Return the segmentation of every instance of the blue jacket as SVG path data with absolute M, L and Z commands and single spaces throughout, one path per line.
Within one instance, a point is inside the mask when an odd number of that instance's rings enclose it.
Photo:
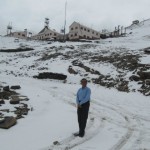
M 77 93 L 76 102 L 78 105 L 81 105 L 89 101 L 90 101 L 91 92 L 90 88 L 86 87 L 84 88 L 80 88 Z

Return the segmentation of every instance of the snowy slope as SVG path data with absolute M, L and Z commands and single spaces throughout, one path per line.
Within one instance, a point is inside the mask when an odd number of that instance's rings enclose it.
M 19 85 L 22 87 L 18 92 L 29 97 L 28 105 L 34 109 L 26 118 L 18 120 L 18 124 L 9 130 L 4 130 L 0 129 L 0 149 L 5 150 L 46 150 L 50 149 L 55 150 L 64 150 L 68 149 L 77 150 L 148 150 L 150 149 L 150 105 L 149 96 L 145 96 L 138 91 L 141 85 L 134 81 L 130 81 L 129 77 L 134 74 L 135 70 L 140 68 L 129 68 L 133 61 L 129 58 L 136 60 L 139 64 L 143 64 L 149 67 L 150 63 L 150 55 L 143 53 L 144 48 L 150 47 L 150 26 L 149 28 L 150 22 L 148 19 L 144 24 L 139 27 L 130 28 L 127 32 L 130 33 L 127 37 L 101 40 L 96 43 L 73 43 L 75 42 L 60 43 L 56 42 L 54 43 L 20 40 L 19 43 L 15 43 L 13 38 L 0 37 L 0 49 L 10 49 L 19 48 L 21 44 L 35 49 L 33 51 L 14 53 L 0 53 L 0 84 L 7 85 Z M 92 95 L 90 113 L 85 137 L 83 139 L 79 138 L 75 138 L 71 135 L 78 130 L 75 102 L 76 92 L 80 86 L 80 78 L 86 77 L 90 82 L 88 86 L 92 89 Z M 41 72 L 49 72 L 62 73 L 68 76 L 66 82 L 51 80 L 43 80 L 33 79 L 33 76 Z M 128 92 L 120 92 L 116 89 L 121 81 L 116 82 L 121 79 L 128 82 L 129 90 Z M 100 76 L 104 76 L 103 83 L 99 84 L 94 84 L 94 79 L 98 79 Z M 79 74 L 71 74 L 67 71 L 70 65 Z M 57 146 L 52 145 L 54 141 L 59 141 L 61 145 Z M 12 109 L 10 105 L 0 107 L 1 109 L 6 107 Z M 108 87 L 111 84 L 116 83 L 116 85 Z M 100 85 L 106 82 L 105 86 Z M 126 58 L 127 53 L 130 57 Z M 125 63 L 122 64 L 124 58 Z M 150 72 L 150 68 L 146 70 Z M 84 66 L 80 65 L 81 62 Z

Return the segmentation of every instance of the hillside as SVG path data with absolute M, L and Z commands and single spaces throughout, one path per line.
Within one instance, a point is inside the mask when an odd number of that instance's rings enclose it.
M 64 150 L 68 147 L 73 150 L 85 149 L 88 150 L 99 150 L 100 146 L 104 150 L 146 150 L 150 148 L 149 138 L 150 140 L 150 112 L 149 108 L 150 102 L 149 100 L 150 92 L 150 19 L 137 27 L 133 26 L 128 28 L 126 37 L 116 38 L 97 41 L 92 41 L 92 43 L 68 42 L 64 43 L 54 42 L 44 42 L 19 40 L 19 42 L 14 42 L 15 39 L 6 37 L 0 37 L 0 82 L 1 88 L 7 85 L 20 85 L 21 89 L 16 91 L 22 95 L 25 95 L 31 100 L 23 102 L 31 109 L 32 107 L 34 111 L 29 111 L 29 115 L 24 118 L 17 120 L 18 124 L 8 130 L 0 129 L 0 138 L 2 150 L 8 150 L 12 149 L 17 150 L 49 150 L 48 146 L 53 150 L 63 149 Z M 80 81 L 83 77 L 89 79 L 89 86 L 92 90 L 92 94 L 90 114 L 86 135 L 84 139 L 74 138 L 70 135 L 77 131 L 78 127 L 76 119 L 76 110 L 75 106 L 76 92 L 80 86 Z M 33 77 L 45 72 L 57 73 L 67 75 L 66 81 L 61 81 L 49 79 L 37 79 Z M 0 106 L 0 116 L 17 116 L 12 112 L 16 109 L 6 99 L 5 104 Z M 54 141 L 60 141 L 61 145 L 57 146 L 52 145 Z M 9 109 L 9 112 L 3 112 L 4 109 Z

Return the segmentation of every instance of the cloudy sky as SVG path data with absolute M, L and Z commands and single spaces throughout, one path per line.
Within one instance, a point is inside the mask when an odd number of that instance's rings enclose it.
M 130 25 L 132 21 L 137 19 L 141 20 L 150 18 L 150 0 L 68 0 L 67 15 L 67 28 L 73 21 L 77 21 L 88 26 L 98 30 L 102 30 L 104 28 L 111 30 L 117 25 L 121 25 L 125 26 Z M 55 28 L 58 32 L 63 27 L 64 21 L 64 14 L 65 0 L 0 0 L 0 34 L 6 33 L 6 27 L 10 21 L 12 22 L 14 30 L 23 30 L 26 28 L 31 31 L 35 33 L 39 32 L 43 28 L 44 24 L 44 18 L 47 17 L 50 19 L 50 27 Z

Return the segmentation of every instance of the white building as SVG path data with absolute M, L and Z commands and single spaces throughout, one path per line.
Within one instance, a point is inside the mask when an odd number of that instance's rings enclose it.
M 93 29 L 80 24 L 81 23 L 75 22 L 73 22 L 69 28 L 69 40 L 74 40 L 85 39 L 89 39 L 93 40 L 100 39 L 100 32 L 97 31 Z
M 6 36 L 9 36 L 20 39 L 27 39 L 27 30 L 23 31 L 20 31 L 12 32 Z
M 42 40 L 55 39 L 56 40 L 60 38 L 61 36 L 62 38 L 62 35 L 54 30 L 49 29 L 46 25 L 43 30 L 41 30 L 38 34 L 31 37 L 31 39 L 38 40 Z

